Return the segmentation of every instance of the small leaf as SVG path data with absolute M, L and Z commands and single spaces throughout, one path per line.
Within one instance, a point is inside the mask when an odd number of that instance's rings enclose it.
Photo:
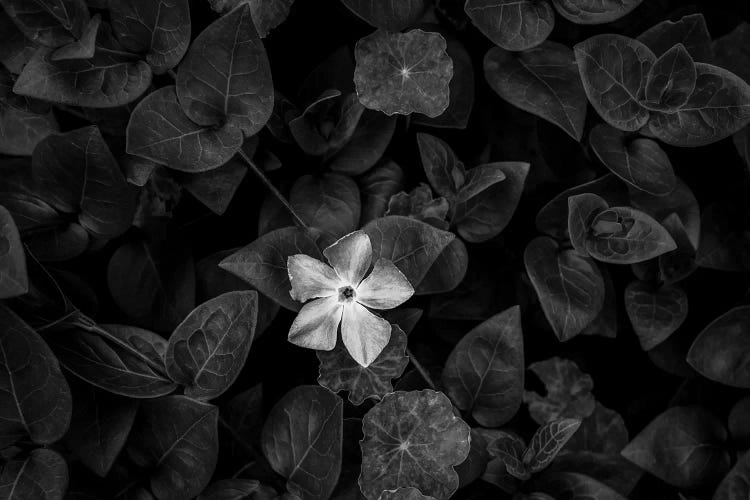
M 614 21 L 628 14 L 638 6 L 643 0 L 552 0 L 557 12 L 565 18 L 577 24 L 602 24 Z
M 591 147 L 603 164 L 612 172 L 624 181 L 638 189 L 655 196 L 662 196 L 670 193 L 675 189 L 676 179 L 673 168 L 668 156 L 656 142 L 650 139 L 640 137 L 632 138 L 622 131 L 604 124 L 598 124 L 591 131 L 589 137 Z
M 360 405 L 368 398 L 378 400 L 387 394 L 393 392 L 392 380 L 401 376 L 410 359 L 405 354 L 407 340 L 406 335 L 399 326 L 393 325 L 389 342 L 375 360 L 367 367 L 363 367 L 353 359 L 340 341 L 332 351 L 317 351 L 317 355 L 320 362 L 320 374 L 318 378 L 318 383 L 334 392 L 349 391 L 348 400 L 356 405 Z
M 648 76 L 645 91 L 645 100 L 644 104 L 656 110 L 671 112 L 676 110 L 685 104 L 695 88 L 697 76 L 697 70 L 694 61 L 683 44 L 677 44 L 657 59 Z
M 198 125 L 209 127 L 239 128 L 247 138 L 258 132 L 267 122 L 272 112 L 274 95 L 269 62 L 262 42 L 258 36 L 252 19 L 251 10 L 248 4 L 244 4 L 211 24 L 194 40 L 185 58 L 180 65 L 176 85 L 176 91 L 179 102 L 188 118 Z
M 445 141 L 426 133 L 417 133 L 417 140 L 422 164 L 429 183 L 438 194 L 449 199 L 453 199 L 465 182 L 466 169 L 453 150 Z
M 640 432 L 627 446 L 622 452 L 623 456 L 643 469 L 671 485 L 681 488 L 691 488 L 717 480 L 726 473 L 730 465 L 730 457 L 725 448 L 727 433 L 721 421 L 708 411 L 700 407 L 689 407 L 677 406 L 669 409 L 659 415 Z
M 342 451 L 342 400 L 326 389 L 318 386 L 298 386 L 287 393 L 272 409 L 263 428 L 262 439 L 263 452 L 273 469 L 287 480 L 286 486 L 289 492 L 301 498 L 313 500 L 327 500 L 337 483 L 341 469 Z
M 546 237 L 538 237 L 527 245 L 524 255 L 524 263 L 531 282 L 537 294 L 546 317 L 559 340 L 564 342 L 576 336 L 597 317 L 603 306 L 605 286 L 602 276 L 593 260 L 580 256 L 572 250 L 560 250 L 559 246 L 553 239 Z
M 586 249 L 592 257 L 603 262 L 617 264 L 631 264 L 648 260 L 676 249 L 676 244 L 667 230 L 650 216 L 644 213 L 629 207 L 611 207 L 597 215 L 593 221 L 586 243 Z
M 350 10 L 369 24 L 377 28 L 392 32 L 398 32 L 416 23 L 421 17 L 427 7 L 425 0 L 401 0 L 398 2 L 390 2 L 377 5 L 368 0 L 342 0 L 342 3 Z
M 686 294 L 681 288 L 667 285 L 657 288 L 638 280 L 632 282 L 626 287 L 624 296 L 625 308 L 634 330 L 639 339 L 642 349 L 647 351 L 653 348 L 665 340 L 681 326 L 688 314 L 688 298 Z
M 568 197 L 568 231 L 572 246 L 581 256 L 589 256 L 585 246 L 585 240 L 592 224 L 597 215 L 609 207 L 606 201 L 602 198 L 595 194 L 589 193 L 584 193 Z
M 726 385 L 743 388 L 750 388 L 750 340 L 745 333 L 750 325 L 750 306 L 739 306 L 725 313 L 705 327 L 694 341 L 687 356 L 688 363 L 700 373 L 707 378 Z
M 187 51 L 190 41 L 191 26 L 189 4 L 188 0 L 110 0 L 109 5 L 113 32 L 124 49 L 144 57 L 155 74 L 162 74 L 173 68 L 180 62 Z
M 4 207 L 0 205 L 0 299 L 8 299 L 28 292 L 29 286 L 25 254 L 17 227 L 9 211 Z
M 10 499 L 63 500 L 68 486 L 68 468 L 64 458 L 55 451 L 44 448 L 39 448 L 31 451 L 25 458 L 15 457 L 4 464 L 0 477 L 0 497 Z
M 453 75 L 453 62 L 446 52 L 446 40 L 439 34 L 416 29 L 405 33 L 390 33 L 380 30 L 358 41 L 355 50 L 356 67 L 354 79 L 360 102 L 367 108 L 381 111 L 388 115 L 399 114 L 407 115 L 416 112 L 432 117 L 440 115 L 447 109 L 449 102 L 449 83 Z
M 132 113 L 127 130 L 127 152 L 147 159 L 174 169 L 187 172 L 202 172 L 222 166 L 238 151 L 242 144 L 243 136 L 239 129 L 232 127 L 216 129 L 201 127 L 190 120 L 182 110 L 173 85 L 153 92 L 141 101 Z
M 685 16 L 676 21 L 665 20 L 655 25 L 640 35 L 637 40 L 650 48 L 658 58 L 677 44 L 683 44 L 688 52 L 696 62 L 711 63 L 714 58 L 711 42 L 711 38 L 703 14 L 698 13 Z
M 470 427 L 454 414 L 449 400 L 444 394 L 430 390 L 406 392 L 398 391 L 387 395 L 364 416 L 363 423 L 364 438 L 360 443 L 362 450 L 362 471 L 359 478 L 359 484 L 363 495 L 369 500 L 377 500 L 382 491 L 407 486 L 417 487 L 423 494 L 442 500 L 447 500 L 458 488 L 458 476 L 453 468 L 465 460 L 469 452 Z
M 650 114 L 639 102 L 643 94 L 650 69 L 656 61 L 656 57 L 649 48 L 637 41 L 618 35 L 606 34 L 592 37 L 576 45 L 574 51 L 586 93 L 593 107 L 606 122 L 622 131 L 636 131 L 648 122 Z
M 129 454 L 137 465 L 151 470 L 150 482 L 151 490 L 156 498 L 168 500 L 197 496 L 208 484 L 214 471 L 218 457 L 218 407 L 198 402 L 183 396 L 168 396 L 142 402 L 128 442 Z
M 326 246 L 357 229 L 361 214 L 360 193 L 356 184 L 349 176 L 333 173 L 325 173 L 321 175 L 305 175 L 298 178 L 293 185 L 289 197 L 289 203 L 307 225 L 321 231 L 322 235 L 321 246 Z
M 521 325 L 520 308 L 516 306 L 490 318 L 473 329 L 463 337 L 455 347 L 445 364 L 442 379 L 448 395 L 458 408 L 471 414 L 478 423 L 485 427 L 499 427 L 508 422 L 516 413 L 521 405 L 524 383 L 523 340 Z
M 447 230 L 449 225 L 446 220 L 450 207 L 448 200 L 442 197 L 437 198 L 433 198 L 432 188 L 424 183 L 421 183 L 409 193 L 403 191 L 397 194 L 392 196 L 388 204 L 387 216 L 393 216 L 400 215 L 422 221 L 440 229 Z
M 713 495 L 712 500 L 740 500 L 750 495 L 750 453 L 745 452 L 721 482 Z
M 539 46 L 517 53 L 508 52 L 498 47 L 491 48 L 484 58 L 484 71 L 486 80 L 499 96 L 515 106 L 540 117 L 556 125 L 577 141 L 581 140 L 587 107 L 586 93 L 582 84 L 573 51 L 564 45 L 548 41 Z
M 551 5 L 545 0 L 467 0 L 464 8 L 466 13 L 479 30 L 495 44 L 507 50 L 520 51 L 534 47 L 545 41 L 552 31 L 555 23 L 555 15 Z
M 523 462 L 528 466 L 530 473 L 536 473 L 546 468 L 555 458 L 568 441 L 578 429 L 581 424 L 581 420 L 577 419 L 563 419 L 549 422 L 538 429 L 532 438 L 528 448 L 523 456 Z
M 508 473 L 515 478 L 523 480 L 528 480 L 531 474 L 526 464 L 523 460 L 523 456 L 527 448 L 525 442 L 520 438 L 513 434 L 500 431 L 503 434 L 492 441 L 487 447 L 488 454 L 501 460 Z
M 168 374 L 174 380 L 185 386 L 185 395 L 194 399 L 205 400 L 216 398 L 229 388 L 237 377 L 245 363 L 255 334 L 258 311 L 258 300 L 256 291 L 238 291 L 223 294 L 200 305 L 177 327 L 170 337 L 165 359 Z
M 532 363 L 528 368 L 544 383 L 547 394 L 543 397 L 534 392 L 524 392 L 524 402 L 528 403 L 532 419 L 540 425 L 543 425 L 550 421 L 566 418 L 581 419 L 588 417 L 594 412 L 596 402 L 591 392 L 593 385 L 593 381 L 590 376 L 582 372 L 575 363 L 569 360 L 556 357 L 544 361 Z
M 305 254 L 322 261 L 323 257 L 318 247 L 306 231 L 293 227 L 288 227 L 269 232 L 223 260 L 218 266 L 245 280 L 261 293 L 291 311 L 297 311 L 301 308 L 301 304 L 293 299 L 289 292 L 291 288 L 287 270 L 287 258 L 292 255 L 299 254 Z

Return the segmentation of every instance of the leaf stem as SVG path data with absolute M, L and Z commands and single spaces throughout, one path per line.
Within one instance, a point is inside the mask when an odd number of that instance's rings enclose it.
M 434 383 L 432 379 L 427 371 L 421 364 L 408 347 L 406 347 L 406 354 L 408 355 L 411 362 L 431 389 L 437 391 L 436 385 Z
M 270 181 L 265 174 L 251 159 L 244 150 L 240 149 L 239 154 L 259 179 L 263 182 L 266 187 L 282 204 L 287 211 L 298 225 L 307 231 L 309 231 L 309 227 L 296 212 L 284 196 Z

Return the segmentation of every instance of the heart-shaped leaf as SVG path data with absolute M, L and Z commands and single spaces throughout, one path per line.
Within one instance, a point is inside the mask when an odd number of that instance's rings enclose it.
M 657 288 L 645 282 L 635 280 L 626 287 L 624 298 L 626 311 L 643 350 L 650 350 L 665 340 L 681 326 L 688 314 L 688 298 L 685 292 L 679 287 L 667 285 Z
M 554 11 L 550 3 L 544 0 L 466 0 L 465 11 L 477 28 L 495 44 L 507 50 L 520 51 L 534 47 L 544 42 L 552 31 L 555 21 Z
M 185 387 L 185 395 L 194 399 L 205 400 L 216 398 L 229 388 L 239 374 L 246 361 L 255 334 L 258 312 L 258 299 L 256 291 L 238 291 L 223 294 L 200 305 L 177 327 L 170 337 L 165 359 L 167 371 L 171 378 Z
M 644 0 L 552 0 L 553 3 L 558 13 L 567 19 L 578 24 L 602 24 L 611 22 L 625 16 L 638 6 Z
M 362 470 L 358 481 L 363 495 L 369 500 L 377 500 L 383 490 L 391 490 L 406 486 L 417 487 L 423 494 L 442 500 L 449 498 L 458 488 L 458 476 L 453 468 L 464 461 L 469 454 L 470 427 L 454 414 L 451 403 L 444 394 L 430 390 L 408 392 L 398 391 L 387 395 L 364 416 L 363 423 L 364 438 L 360 443 L 362 450 Z
M 594 412 L 596 402 L 591 392 L 593 388 L 593 381 L 591 377 L 581 371 L 575 363 L 569 360 L 556 357 L 547 360 L 533 363 L 528 367 L 544 384 L 547 394 L 543 397 L 534 392 L 524 392 L 524 402 L 529 404 L 529 412 L 533 420 L 541 426 L 550 421 L 566 418 L 583 419 L 590 416 Z
M 626 447 L 622 452 L 623 456 L 643 469 L 670 484 L 682 488 L 690 488 L 717 480 L 726 473 L 730 465 L 730 457 L 725 448 L 727 432 L 720 420 L 704 408 L 695 406 L 690 407 L 675 406 L 660 414 L 639 433 Z
M 695 89 L 697 74 L 695 63 L 684 45 L 679 43 L 659 57 L 654 64 L 649 73 L 645 89 L 645 105 L 656 110 L 671 112 L 676 110 L 687 103 L 688 99 Z
M 490 49 L 484 59 L 484 71 L 486 80 L 498 95 L 515 106 L 557 125 L 575 140 L 581 141 L 587 108 L 587 96 L 581 81 L 573 50 L 556 42 L 547 41 L 538 46 L 518 53 L 509 52 L 497 47 Z
M 581 424 L 581 420 L 577 419 L 562 419 L 549 422 L 538 429 L 533 436 L 529 445 L 523 456 L 523 461 L 526 465 L 531 473 L 536 473 L 546 468 L 555 458 L 560 451 L 576 432 Z
M 440 115 L 447 109 L 449 102 L 449 83 L 453 75 L 453 62 L 446 52 L 447 42 L 439 33 L 426 32 L 418 29 L 403 33 L 391 33 L 380 30 L 358 41 L 355 50 L 356 65 L 354 79 L 360 102 L 367 108 L 381 111 L 388 115 L 399 114 L 407 115 L 416 112 L 432 117 Z
M 576 45 L 574 50 L 579 70 L 587 96 L 593 107 L 606 122 L 622 131 L 635 131 L 647 124 L 650 112 L 639 103 L 644 92 L 649 72 L 657 58 L 650 49 L 636 40 L 613 34 L 605 34 L 592 37 Z
M 44 448 L 33 449 L 26 457 L 15 457 L 4 464 L 0 477 L 0 496 L 10 499 L 19 498 L 46 500 L 60 500 L 64 498 L 68 485 L 68 468 L 64 458 L 56 451 Z
M 342 402 L 340 398 L 326 389 L 318 386 L 299 386 L 288 392 L 273 408 L 269 414 L 263 429 L 261 441 L 264 454 L 275 471 L 286 479 L 289 492 L 301 498 L 313 500 L 325 500 L 329 498 L 339 478 L 342 458 Z
M 442 379 L 448 395 L 458 408 L 469 413 L 481 425 L 487 427 L 499 427 L 508 422 L 517 412 L 521 404 L 524 384 L 523 339 L 519 306 L 515 306 L 490 318 L 473 329 L 462 338 L 453 350 L 447 361 L 443 370 Z
M 29 288 L 25 254 L 17 227 L 9 211 L 4 207 L 0 205 L 0 299 L 6 299 L 27 293 Z
M 420 18 L 427 7 L 425 0 L 402 0 L 398 2 L 391 2 L 380 4 L 376 4 L 368 0 L 342 0 L 343 4 L 358 16 L 374 27 L 393 32 L 398 32 L 416 23 Z
M 605 288 L 603 278 L 594 261 L 589 258 L 580 256 L 574 250 L 561 250 L 554 239 L 546 237 L 538 237 L 528 244 L 524 253 L 524 262 L 528 275 L 540 301 L 543 310 L 555 334 L 560 341 L 566 341 L 576 336 L 597 317 L 603 306 Z
M 582 256 L 589 256 L 585 246 L 585 241 L 593 221 L 598 214 L 609 207 L 606 201 L 602 198 L 595 194 L 589 193 L 584 193 L 568 197 L 568 232 L 571 243 L 574 249 Z
M 682 44 L 696 62 L 711 63 L 714 58 L 710 37 L 704 16 L 699 13 L 686 15 L 677 21 L 665 20 L 655 25 L 641 34 L 637 39 L 651 49 L 658 58 L 677 44 Z
M 340 341 L 332 351 L 317 351 L 317 355 L 320 362 L 320 374 L 318 378 L 318 383 L 334 392 L 339 392 L 344 390 L 349 392 L 348 398 L 354 405 L 360 405 L 368 398 L 379 400 L 385 395 L 393 391 L 392 380 L 402 375 L 409 361 L 405 353 L 407 337 L 400 327 L 393 325 L 389 342 L 375 360 L 367 367 L 363 367 L 353 359 Z
M 750 326 L 750 306 L 741 306 L 730 310 L 709 324 L 698 336 L 693 343 L 688 354 L 687 359 L 691 366 L 704 376 L 717 382 L 736 387 L 750 388 L 750 341 L 745 333 L 746 329 Z

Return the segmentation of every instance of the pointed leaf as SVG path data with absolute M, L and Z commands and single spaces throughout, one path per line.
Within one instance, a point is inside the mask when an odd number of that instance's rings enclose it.
M 213 212 L 218 215 L 223 215 L 227 209 L 247 172 L 247 166 L 234 158 L 220 167 L 209 171 L 190 174 L 175 172 L 174 177 L 180 180 L 183 187 Z
M 558 13 L 567 19 L 578 24 L 602 24 L 611 22 L 625 16 L 637 7 L 644 0 L 552 0 L 555 7 Z
M 655 25 L 638 36 L 638 40 L 650 48 L 658 58 L 677 44 L 682 43 L 696 62 L 711 63 L 714 57 L 711 42 L 711 38 L 703 14 L 697 13 L 685 16 L 676 21 L 666 20 Z
M 555 17 L 553 7 L 545 0 L 467 0 L 465 7 L 466 13 L 479 30 L 495 44 L 507 50 L 520 51 L 534 47 L 545 41 L 554 28 Z
M 685 104 L 695 88 L 697 76 L 697 71 L 695 63 L 685 47 L 680 42 L 657 59 L 648 76 L 645 91 L 645 105 L 656 110 L 671 112 L 675 111 Z
M 25 254 L 17 227 L 9 211 L 4 207 L 0 205 L 0 299 L 6 299 L 27 293 L 29 288 Z
M 433 189 L 440 195 L 450 199 L 454 198 L 465 181 L 465 168 L 452 149 L 445 141 L 426 133 L 417 133 L 417 139 L 422 165 L 428 180 Z
M 68 468 L 64 458 L 55 451 L 44 448 L 33 449 L 25 458 L 16 457 L 6 463 L 0 474 L 0 497 L 10 499 L 63 500 L 68 486 Z
M 621 450 L 626 446 L 629 441 L 628 431 L 623 418 L 620 414 L 596 402 L 595 411 L 581 421 L 581 425 L 577 431 L 570 439 L 565 448 L 566 452 L 576 451 L 596 453 L 618 457 Z
M 465 277 L 468 268 L 469 260 L 468 251 L 465 244 L 460 239 L 455 238 L 439 255 L 424 278 L 415 291 L 415 295 L 430 295 L 449 292 L 459 286 Z
M 495 457 L 501 460 L 510 475 L 518 479 L 525 480 L 529 479 L 531 474 L 526 464 L 523 460 L 523 456 L 527 448 L 526 443 L 519 437 L 510 433 L 506 433 L 501 431 L 502 435 L 493 440 L 486 448 L 490 456 Z
M 96 42 L 101 22 L 101 16 L 97 14 L 89 20 L 82 33 L 80 39 L 58 48 L 51 54 L 50 59 L 53 61 L 62 60 L 89 59 L 94 56 L 96 49 Z
M 27 38 L 39 44 L 54 48 L 71 42 L 81 35 L 81 31 L 88 20 L 89 13 L 84 0 L 2 0 L 0 3 L 10 17 Z
M 546 468 L 555 458 L 559 452 L 578 429 L 581 423 L 580 419 L 563 419 L 549 422 L 537 430 L 532 438 L 528 448 L 523 457 L 523 461 L 528 467 L 531 473 L 536 473 Z
M 292 188 L 289 197 L 290 204 L 308 226 L 319 230 L 323 233 L 320 245 L 325 247 L 357 229 L 359 224 L 361 207 L 359 190 L 356 184 L 349 176 L 333 173 L 325 173 L 321 175 L 306 175 L 298 178 Z
M 259 481 L 250 479 L 231 478 L 233 479 L 223 479 L 215 482 L 208 486 L 199 496 L 197 500 L 238 500 L 242 499 L 263 500 L 271 500 L 279 498 L 276 491 L 272 487 L 263 485 Z
M 741 306 L 730 310 L 709 324 L 698 336 L 693 343 L 688 354 L 687 359 L 691 366 L 704 376 L 719 383 L 735 387 L 750 388 L 750 340 L 745 333 L 750 326 L 750 306 Z
M 365 109 L 350 139 L 342 149 L 336 152 L 329 164 L 331 170 L 351 175 L 358 175 L 367 171 L 380 160 L 389 144 L 396 128 L 397 117 L 385 115 L 379 112 Z
M 626 311 L 643 350 L 650 350 L 665 340 L 681 326 L 688 314 L 688 296 L 680 287 L 666 285 L 656 288 L 647 283 L 635 280 L 626 287 L 624 298 Z

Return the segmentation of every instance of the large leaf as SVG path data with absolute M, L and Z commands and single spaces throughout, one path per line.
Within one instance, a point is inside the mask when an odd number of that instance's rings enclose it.
M 578 24 L 600 24 L 612 22 L 628 14 L 640 4 L 643 0 L 552 0 L 553 3 L 558 13 L 567 19 Z
M 626 287 L 624 296 L 625 308 L 634 330 L 638 336 L 642 349 L 649 350 L 656 346 L 665 340 L 681 326 L 688 314 L 688 298 L 685 292 L 679 287 L 667 285 L 657 288 L 645 282 L 635 280 Z
M 67 430 L 71 418 L 72 400 L 68 385 L 59 367 L 57 359 L 44 341 L 39 335 L 4 304 L 0 304 L 0 379 L 0 408 L 3 408 L 0 423 L 0 446 L 6 446 L 27 435 L 36 444 L 51 444 L 60 439 Z
M 224 259 L 219 265 L 223 269 L 245 280 L 261 293 L 289 310 L 297 311 L 301 308 L 301 304 L 293 299 L 290 294 L 291 287 L 286 266 L 288 257 L 297 254 L 305 254 L 322 261 L 323 257 L 315 242 L 306 231 L 292 227 L 286 227 L 265 234 L 253 242 Z
M 547 360 L 533 363 L 528 367 L 544 384 L 547 394 L 543 397 L 534 392 L 524 392 L 524 402 L 528 403 L 530 415 L 534 421 L 541 425 L 553 420 L 568 418 L 584 419 L 594 413 L 596 401 L 591 393 L 593 386 L 593 381 L 590 376 L 582 372 L 575 363 L 569 360 L 556 357 Z
M 389 394 L 366 414 L 363 420 L 364 439 L 360 443 L 362 450 L 362 468 L 359 483 L 363 496 L 369 500 L 377 500 L 382 491 L 407 486 L 417 487 L 423 494 L 442 500 L 449 498 L 458 488 L 458 477 L 453 467 L 463 462 L 469 453 L 470 427 L 454 414 L 451 403 L 444 394 L 430 390 L 405 392 L 399 391 Z
M 214 213 L 222 216 L 230 204 L 239 186 L 247 173 L 247 165 L 235 158 L 222 166 L 213 170 L 191 174 L 174 172 L 172 177 L 177 178 L 185 189 Z
M 635 131 L 647 124 L 650 112 L 639 103 L 646 84 L 648 74 L 656 58 L 649 48 L 638 41 L 614 34 L 596 35 L 576 45 L 574 51 L 585 90 L 590 102 L 603 119 L 612 126 L 625 131 Z
M 200 305 L 177 327 L 170 337 L 165 359 L 168 373 L 172 379 L 185 386 L 185 395 L 195 399 L 207 400 L 218 397 L 233 383 L 245 363 L 255 334 L 258 312 L 258 299 L 256 291 L 239 291 L 223 294 Z
M 543 0 L 467 0 L 465 7 L 466 13 L 481 32 L 497 45 L 507 50 L 518 51 L 524 50 L 537 46 L 547 39 L 553 28 L 555 20 L 554 11 L 549 3 Z
M 0 61 L 12 74 L 19 74 L 25 65 L 31 58 L 39 46 L 23 34 L 4 10 L 0 9 L 0 36 L 2 36 L 4 42 L 0 47 Z
M 620 452 L 629 442 L 629 436 L 623 417 L 615 411 L 608 408 L 597 402 L 593 413 L 583 419 L 578 430 L 567 443 L 566 451 L 573 451 L 588 452 L 618 456 Z
M 560 341 L 566 341 L 576 336 L 597 317 L 603 306 L 605 286 L 602 276 L 595 263 L 589 258 L 580 256 L 574 250 L 561 250 L 556 241 L 547 237 L 538 237 L 528 244 L 524 253 L 524 263 L 531 282 L 538 296 L 543 310 L 555 334 Z
M 173 68 L 181 61 L 187 50 L 190 40 L 191 24 L 188 0 L 111 0 L 109 6 L 113 31 L 122 46 L 129 51 L 143 56 L 156 74 L 161 74 Z
M 318 386 L 299 386 L 288 392 L 272 409 L 264 426 L 261 441 L 263 452 L 273 469 L 287 480 L 287 488 L 289 492 L 301 498 L 313 500 L 327 500 L 337 483 L 341 469 L 342 453 L 342 402 L 340 398 L 326 389 Z
M 198 495 L 208 484 L 214 471 L 218 457 L 218 407 L 198 402 L 183 396 L 168 396 L 142 402 L 128 441 L 128 452 L 137 465 L 150 469 L 150 487 L 155 497 L 160 500 L 177 500 L 188 497 L 192 498 Z
M 656 142 L 650 139 L 640 137 L 632 138 L 622 131 L 604 124 L 599 124 L 592 129 L 589 136 L 590 145 L 597 156 L 608 169 L 624 181 L 640 190 L 656 196 L 661 196 L 671 193 L 675 188 L 676 180 L 673 168 L 668 156 Z
M 574 249 L 582 256 L 589 256 L 585 247 L 585 243 L 591 224 L 597 215 L 602 211 L 608 208 L 607 202 L 596 194 L 588 193 L 573 195 L 568 198 L 568 230 L 569 238 Z
M 240 129 L 248 137 L 258 132 L 267 122 L 273 110 L 274 93 L 269 64 L 265 50 L 254 26 L 250 6 L 246 3 L 208 26 L 194 41 L 179 68 L 176 91 L 180 103 L 188 118 L 200 126 Z
M 519 409 L 522 398 L 524 383 L 523 338 L 521 323 L 520 308 L 516 306 L 490 318 L 473 329 L 463 337 L 455 347 L 445 364 L 442 376 L 443 383 L 450 398 L 458 408 L 467 412 L 481 425 L 487 427 L 498 427 L 509 421 Z
M 357 42 L 355 50 L 356 65 L 354 79 L 360 102 L 367 108 L 381 111 L 388 115 L 399 114 L 407 115 L 416 112 L 432 117 L 440 115 L 447 109 L 449 102 L 449 83 L 453 75 L 453 62 L 446 52 L 447 42 L 440 34 L 417 29 L 404 33 L 391 33 L 379 30 Z
M 465 244 L 459 238 L 455 238 L 439 255 L 424 278 L 415 291 L 415 295 L 430 295 L 448 292 L 458 287 L 465 277 L 467 272 L 469 261 L 469 255 Z
M 72 42 L 81 35 L 84 26 L 88 20 L 89 13 L 84 0 L 2 0 L 0 3 L 10 17 L 27 38 L 39 44 L 54 48 Z
M 573 51 L 564 45 L 555 42 L 547 41 L 537 47 L 518 53 L 509 52 L 497 47 L 488 51 L 484 59 L 484 71 L 486 80 L 498 95 L 515 106 L 538 116 L 560 127 L 575 140 L 580 141 L 586 116 L 587 104 L 587 97 L 579 75 L 578 69 Z
M 623 456 L 643 469 L 670 484 L 680 488 L 690 488 L 715 481 L 726 473 L 730 465 L 730 458 L 725 446 L 727 432 L 720 420 L 703 408 L 678 406 L 669 409 L 659 415 L 640 432 L 626 447 L 622 452 Z
M 658 58 L 677 44 L 681 42 L 696 62 L 711 63 L 714 57 L 711 45 L 711 39 L 704 16 L 699 13 L 687 15 L 676 21 L 666 20 L 655 25 L 638 36 L 638 40 L 650 48 Z
M 132 113 L 127 130 L 127 152 L 167 166 L 174 169 L 189 172 L 202 172 L 216 168 L 224 164 L 239 150 L 243 140 L 242 131 L 234 127 L 208 128 L 197 125 L 186 116 L 178 102 L 174 85 L 154 91 L 141 101 Z
M 331 170 L 352 175 L 363 174 L 380 160 L 390 142 L 395 130 L 398 117 L 385 115 L 379 112 L 365 109 L 349 141 L 338 151 L 334 155 L 329 164 Z
M 690 187 L 678 177 L 676 177 L 675 189 L 666 195 L 656 196 L 637 189 L 629 189 L 630 202 L 625 204 L 644 212 L 663 224 L 666 219 L 674 213 L 678 216 L 684 227 L 690 241 L 694 248 L 698 247 L 701 231 L 701 214 L 698 202 Z M 617 205 L 610 202 L 611 207 Z
M 68 468 L 64 458 L 58 452 L 44 448 L 33 449 L 26 457 L 15 457 L 4 464 L 0 477 L 0 497 L 9 499 L 60 500 L 64 498 L 68 484 Z
M 572 500 L 627 500 L 626 497 L 604 484 L 586 475 L 577 473 L 564 472 L 549 475 L 541 479 L 539 483 L 535 483 L 535 487 L 544 492 L 550 493 L 555 498 L 568 498 Z
M 31 155 L 36 145 L 47 136 L 59 132 L 59 127 L 55 116 L 47 105 L 15 95 L 12 90 L 13 82 L 11 75 L 4 68 L 0 66 L 0 153 L 15 156 L 27 156 Z
M 96 126 L 90 126 L 62 134 L 49 136 L 36 147 L 32 160 L 32 169 L 40 190 L 46 200 L 58 210 L 67 213 L 77 213 L 80 224 L 92 234 L 101 237 L 110 238 L 120 235 L 130 227 L 135 211 L 135 198 L 133 190 L 124 177 L 117 162 Z
M 348 398 L 354 405 L 360 405 L 368 398 L 379 400 L 385 395 L 393 391 L 392 380 L 401 377 L 410 359 L 405 354 L 407 339 L 406 335 L 399 326 L 392 325 L 390 340 L 378 357 L 368 366 L 364 367 L 353 359 L 341 341 L 336 346 L 332 351 L 316 351 L 320 364 L 320 373 L 318 377 L 318 383 L 334 392 L 348 391 Z
M 730 310 L 709 324 L 698 336 L 693 343 L 688 354 L 687 359 L 691 366 L 707 378 L 731 386 L 745 388 L 750 388 L 750 339 L 746 333 L 750 325 L 750 306 L 741 306 Z
M 546 468 L 555 458 L 560 451 L 576 432 L 579 428 L 581 424 L 581 420 L 577 419 L 562 419 L 549 422 L 538 429 L 533 436 L 529 445 L 523 456 L 523 461 L 526 465 L 531 473 L 536 473 Z
M 673 113 L 653 112 L 648 124 L 648 131 L 659 139 L 670 145 L 687 147 L 701 146 L 715 142 L 730 136 L 750 123 L 750 85 L 734 74 L 720 67 L 702 63 L 695 63 L 697 74 L 695 86 L 686 103 Z
M 397 32 L 402 30 L 417 22 L 424 12 L 427 6 L 425 0 L 401 0 L 397 2 L 389 2 L 377 4 L 369 0 L 342 0 L 343 4 L 358 16 L 374 27 L 393 32 Z
M 18 229 L 9 211 L 4 207 L 0 205 L 0 299 L 8 299 L 28 292 L 29 287 L 25 253 L 23 248 Z
M 455 234 L 437 229 L 423 222 L 400 216 L 389 216 L 372 221 L 362 228 L 371 240 L 373 252 L 373 261 L 382 258 L 392 261 L 406 277 L 413 287 L 417 288 L 442 251 L 454 240 Z
M 741 500 L 746 497 L 750 496 L 750 453 L 746 452 L 740 457 L 735 465 L 723 479 L 714 493 L 712 500 Z

